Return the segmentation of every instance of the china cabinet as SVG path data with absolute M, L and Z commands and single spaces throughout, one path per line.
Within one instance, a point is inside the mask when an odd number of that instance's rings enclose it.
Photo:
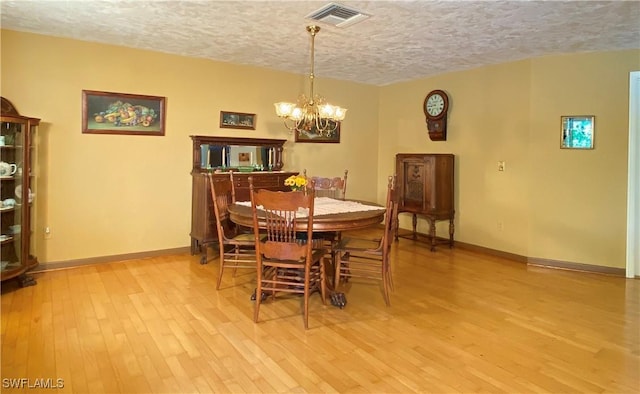
M 298 172 L 291 172 L 283 171 L 283 146 L 286 140 L 274 139 L 241 138 L 192 135 L 192 168 L 191 172 L 192 180 L 192 215 L 190 236 L 191 240 L 191 254 L 201 253 L 201 264 L 207 263 L 207 246 L 218 241 L 209 185 L 208 174 L 212 173 L 215 180 L 228 179 L 233 172 L 236 201 L 250 201 L 248 177 L 252 175 L 255 188 L 286 191 L 290 189 L 284 185 L 284 180 Z
M 37 152 L 37 133 L 40 120 L 20 115 L 12 104 L 2 97 L 0 136 L 0 205 L 1 217 L 0 221 L 1 274 L 2 281 L 14 278 L 18 278 L 20 285 L 24 286 L 35 285 L 35 280 L 25 273 L 39 263 L 34 255 L 35 241 L 32 236 L 34 229 L 34 200 L 37 195 L 36 168 Z
M 418 217 L 426 218 L 429 226 L 428 240 L 430 241 L 431 251 L 435 250 L 436 243 L 440 243 L 436 236 L 436 221 L 449 220 L 449 239 L 444 241 L 453 247 L 454 225 L 454 154 L 433 154 L 413 153 L 413 154 L 396 154 L 396 180 L 399 187 L 398 204 L 398 214 L 405 212 L 412 214 L 412 232 L 408 237 L 418 241 L 418 234 L 416 230 Z M 395 240 L 399 238 L 398 226 L 396 226 Z

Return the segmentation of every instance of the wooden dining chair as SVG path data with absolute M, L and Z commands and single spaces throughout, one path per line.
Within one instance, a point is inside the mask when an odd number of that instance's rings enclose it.
M 261 303 L 269 298 L 275 299 L 278 293 L 303 294 L 303 312 L 304 328 L 308 329 L 309 297 L 312 292 L 317 290 L 321 291 L 322 303 L 326 303 L 325 258 L 325 249 L 312 249 L 312 244 L 296 238 L 298 225 L 304 223 L 307 227 L 307 239 L 312 239 L 314 204 L 314 190 L 310 187 L 306 191 L 278 192 L 261 189 L 255 190 L 251 176 L 249 182 L 257 258 L 257 285 L 255 301 L 254 321 L 258 322 Z M 266 239 L 260 239 L 258 233 L 262 229 L 266 229 Z M 307 212 L 306 216 L 301 215 L 303 211 Z
M 235 276 L 237 269 L 250 269 L 255 271 L 256 267 L 255 242 L 255 237 L 253 232 L 241 232 L 239 227 L 232 223 L 229 218 L 228 205 L 235 203 L 235 194 L 232 179 L 218 180 L 214 180 L 213 175 L 209 174 L 209 182 L 218 239 L 219 259 L 219 273 L 215 289 L 219 289 L 225 267 L 233 268 L 233 276 Z
M 334 267 L 335 271 L 334 284 L 336 290 L 351 278 L 375 279 L 381 281 L 383 286 L 383 294 L 386 305 L 390 307 L 390 297 L 389 293 L 393 288 L 392 276 L 390 266 L 390 253 L 396 221 L 398 203 L 396 198 L 395 177 L 391 175 L 388 180 L 388 187 L 386 201 L 386 210 L 384 222 L 384 230 L 382 236 L 379 240 L 369 240 L 345 237 L 334 247 L 335 257 Z
M 303 176 L 313 183 L 316 197 L 326 197 L 343 200 L 346 198 L 346 194 L 348 170 L 346 168 L 342 177 L 312 176 L 308 178 L 306 168 L 303 171 Z M 313 239 L 314 247 L 319 248 L 326 248 L 330 256 L 330 261 L 334 262 L 335 258 L 334 248 L 341 238 L 341 232 L 324 232 L 315 234 Z
M 307 177 L 306 168 L 303 171 L 303 176 L 309 180 L 314 182 L 315 193 L 316 197 L 327 197 L 344 200 L 346 198 L 346 194 L 348 170 L 345 170 L 343 178 L 337 177 L 315 176 Z

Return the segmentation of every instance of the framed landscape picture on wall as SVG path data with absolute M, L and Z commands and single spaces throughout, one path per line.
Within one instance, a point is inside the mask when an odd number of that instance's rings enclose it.
M 317 129 L 315 125 L 308 131 L 295 131 L 295 142 L 323 143 L 340 143 L 340 130 L 341 126 L 340 122 L 330 121 L 329 131 L 325 131 L 323 134 L 318 133 Z
M 245 129 L 256 130 L 256 114 L 222 111 L 220 113 L 220 128 L 226 128 Z

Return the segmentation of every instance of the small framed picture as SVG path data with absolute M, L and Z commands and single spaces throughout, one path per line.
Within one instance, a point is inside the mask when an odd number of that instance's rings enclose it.
M 594 149 L 595 120 L 594 116 L 586 115 L 588 116 L 561 116 L 561 148 L 566 149 Z
M 234 112 L 220 111 L 220 127 L 225 128 L 246 129 L 255 130 L 256 114 Z
M 304 130 L 295 132 L 295 142 L 314 143 L 340 143 L 340 129 L 341 123 L 334 121 L 329 121 L 329 130 L 324 133 L 319 133 L 315 125 L 312 125 L 311 130 L 307 131 Z

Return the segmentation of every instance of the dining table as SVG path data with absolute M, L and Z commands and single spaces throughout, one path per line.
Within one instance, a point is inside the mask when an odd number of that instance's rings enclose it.
M 315 197 L 314 202 L 314 210 L 312 228 L 313 234 L 320 233 L 341 232 L 362 229 L 375 226 L 382 222 L 386 211 L 385 207 L 373 202 L 358 200 L 341 200 L 324 197 Z M 240 201 L 228 206 L 230 220 L 240 226 L 253 228 L 253 216 L 250 201 Z M 327 280 L 327 290 L 331 297 L 332 305 L 342 308 L 346 305 L 346 298 L 344 294 L 336 291 Z M 266 228 L 265 213 L 257 206 L 259 228 Z M 301 232 L 307 232 L 307 220 L 296 223 L 296 229 Z M 304 216 L 305 212 L 299 212 L 297 217 Z
M 325 197 L 316 197 L 314 201 L 313 230 L 314 233 L 328 232 L 338 232 L 361 229 L 373 226 L 379 224 L 383 219 L 386 211 L 385 207 L 373 202 L 369 202 L 360 200 L 341 200 Z M 246 227 L 253 227 L 253 219 L 250 201 L 240 201 L 230 205 L 228 208 L 231 221 L 239 225 Z M 264 212 L 258 208 L 259 228 L 265 228 Z M 307 223 L 305 221 L 297 223 L 297 229 L 300 231 L 307 231 Z

